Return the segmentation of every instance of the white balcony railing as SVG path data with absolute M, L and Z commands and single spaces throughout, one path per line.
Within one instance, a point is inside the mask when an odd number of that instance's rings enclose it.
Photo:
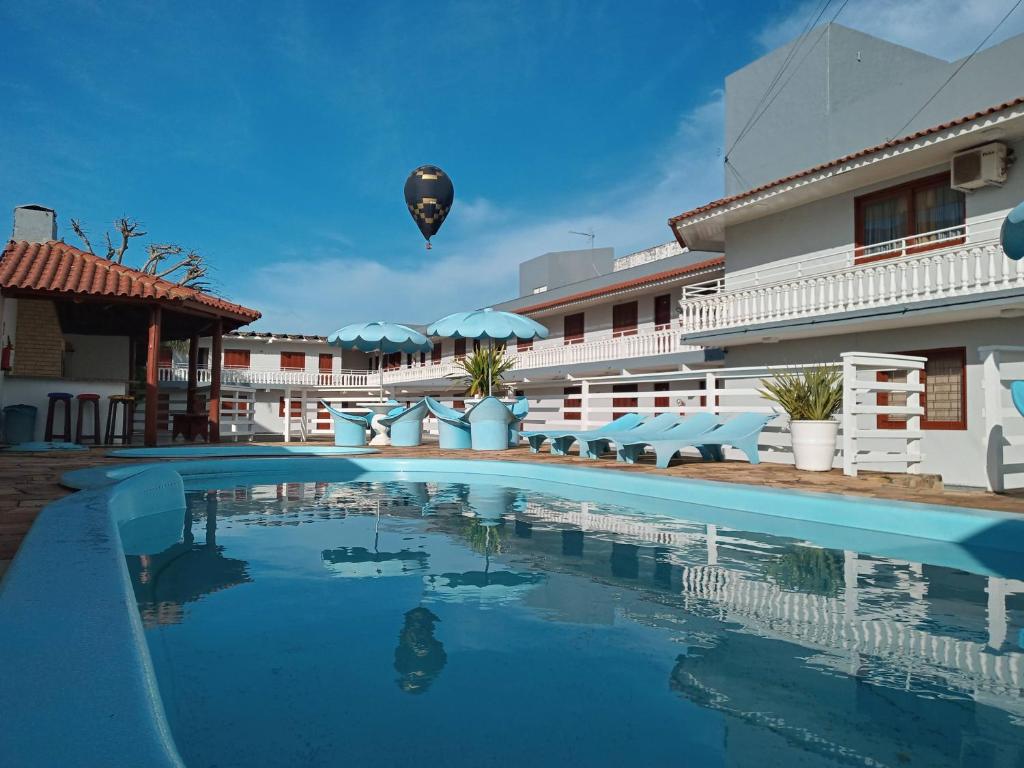
M 514 361 L 513 371 L 641 358 L 702 350 L 700 346 L 680 345 L 678 326 L 665 329 L 565 345 L 560 338 L 548 340 L 529 350 L 518 351 L 511 344 L 508 355 Z M 330 373 L 310 371 L 266 370 L 243 368 L 222 368 L 222 383 L 229 384 L 281 387 L 285 386 L 333 389 L 359 389 L 376 387 L 378 380 L 377 371 L 353 370 Z M 441 379 L 461 374 L 462 370 L 451 357 L 436 363 L 429 362 L 385 370 L 384 379 L 386 384 L 424 380 Z M 182 365 L 159 368 L 159 380 L 163 382 L 187 382 L 187 367 Z M 209 368 L 200 368 L 196 374 L 199 385 L 210 384 Z
M 649 357 L 701 350 L 700 346 L 684 345 L 679 343 L 680 331 L 674 326 L 662 330 L 643 332 L 632 335 L 601 339 L 566 345 L 560 338 L 538 343 L 532 350 L 517 351 L 514 345 L 509 346 L 508 356 L 513 362 L 512 370 L 517 372 L 541 368 L 604 362 Z M 426 363 L 385 371 L 385 383 L 444 378 L 453 375 L 460 375 L 463 371 L 451 358 L 437 363 Z
M 377 381 L 376 375 L 363 371 L 350 370 L 331 373 L 312 371 L 288 370 L 261 370 L 245 368 L 232 368 L 224 367 L 222 371 L 222 383 L 253 386 L 301 386 L 331 388 L 359 388 L 372 387 Z M 187 382 L 188 370 L 184 364 L 159 368 L 159 382 Z M 211 376 L 209 368 L 200 368 L 197 372 L 197 383 L 201 385 L 209 385 Z
M 998 241 L 996 219 L 861 248 L 855 248 L 802 260 L 785 260 L 758 270 L 746 270 L 735 279 L 719 280 L 684 287 L 679 311 L 682 333 L 709 331 L 966 295 L 1024 287 L 1024 262 L 1012 262 L 1003 252 Z M 740 287 L 730 287 L 741 280 Z

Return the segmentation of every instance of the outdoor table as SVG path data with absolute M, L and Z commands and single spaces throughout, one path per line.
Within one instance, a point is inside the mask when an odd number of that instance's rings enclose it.
M 397 403 L 389 403 L 377 401 L 371 401 L 369 402 L 357 402 L 356 405 L 371 411 L 374 413 L 370 423 L 371 428 L 375 434 L 368 443 L 372 446 L 385 446 L 390 445 L 390 440 L 387 434 L 387 427 L 379 422 L 393 409 L 401 405 Z

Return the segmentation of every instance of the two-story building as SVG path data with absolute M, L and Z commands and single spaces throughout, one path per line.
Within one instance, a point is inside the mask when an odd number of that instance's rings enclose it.
M 963 67 L 836 25 L 827 25 L 734 73 L 726 81 L 725 179 L 727 196 L 669 219 L 680 246 L 725 252 L 725 275 L 701 286 L 687 286 L 679 306 L 682 343 L 723 348 L 728 366 L 830 362 L 851 349 L 925 357 L 921 446 L 923 471 L 940 473 L 947 483 L 999 487 L 1002 482 L 1001 451 L 1014 441 L 1004 433 L 1005 396 L 1000 381 L 1024 373 L 1019 366 L 1024 296 L 1024 265 L 1009 260 L 999 246 L 999 229 L 1008 211 L 1024 199 L 1024 168 L 1014 164 L 1024 153 L 1024 92 L 1018 75 L 1024 68 L 1024 35 L 979 53 Z M 906 420 L 875 414 L 875 436 L 906 428 Z M 797 44 L 801 63 L 777 79 L 777 73 Z M 878 403 L 896 402 L 882 393 Z

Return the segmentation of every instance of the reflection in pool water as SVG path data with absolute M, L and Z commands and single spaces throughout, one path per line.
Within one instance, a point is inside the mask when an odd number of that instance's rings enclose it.
M 182 541 L 161 552 L 127 558 L 169 720 L 188 765 L 371 765 L 826 765 L 1010 766 L 1024 764 L 1024 584 L 1019 573 L 978 574 L 703 523 L 657 517 L 632 508 L 510 489 L 482 480 L 478 483 L 355 482 L 261 485 L 190 493 Z

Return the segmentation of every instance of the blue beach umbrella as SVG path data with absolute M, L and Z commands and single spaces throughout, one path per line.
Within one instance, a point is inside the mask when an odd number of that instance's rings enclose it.
M 383 354 L 399 352 L 410 353 L 431 351 L 433 343 L 423 334 L 404 325 L 382 321 L 350 324 L 332 333 L 328 338 L 328 343 L 346 349 L 355 349 L 365 352 L 379 352 L 379 370 L 380 400 L 384 401 L 383 372 Z
M 514 313 L 487 308 L 473 311 L 453 313 L 431 324 L 427 330 L 428 335 L 446 338 L 463 339 L 488 340 L 489 345 L 494 341 L 507 341 L 513 339 L 523 339 L 548 338 L 549 332 L 546 327 L 528 317 Z M 491 395 L 491 380 L 488 376 L 488 394 Z
M 1022 202 L 1008 214 L 1001 228 L 1001 244 L 1006 254 L 1010 259 L 1017 260 L 1024 259 L 1024 202 Z

